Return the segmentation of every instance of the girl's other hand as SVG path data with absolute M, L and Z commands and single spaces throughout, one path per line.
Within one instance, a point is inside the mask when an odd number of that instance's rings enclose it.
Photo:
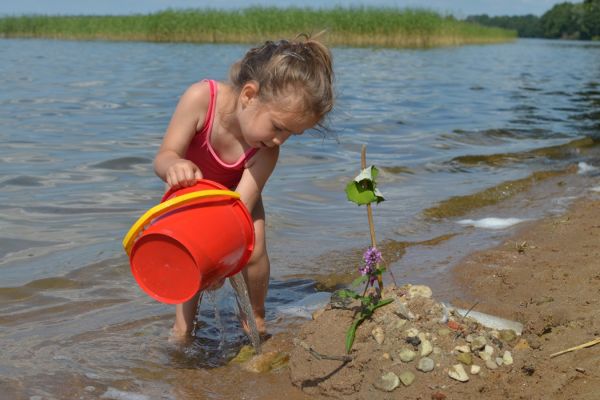
M 198 167 L 192 162 L 188 160 L 180 159 L 169 166 L 166 172 L 166 181 L 171 188 L 180 188 L 194 185 L 198 179 L 202 179 L 202 174 Z

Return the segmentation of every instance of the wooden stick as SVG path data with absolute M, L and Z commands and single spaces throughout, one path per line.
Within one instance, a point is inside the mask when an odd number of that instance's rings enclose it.
M 372 207 L 370 203 L 367 206 L 367 213 L 370 232 L 371 242 L 371 247 L 376 248 L 376 241 L 374 225 L 373 218 Z M 366 169 L 366 145 L 362 145 L 361 152 L 361 168 L 362 170 Z M 383 289 L 383 284 L 381 275 L 379 274 L 377 277 L 378 285 L 380 290 Z
M 550 355 L 550 359 L 551 358 L 570 352 L 593 346 L 600 343 L 600 338 L 597 338 L 591 341 L 571 348 L 555 353 Z

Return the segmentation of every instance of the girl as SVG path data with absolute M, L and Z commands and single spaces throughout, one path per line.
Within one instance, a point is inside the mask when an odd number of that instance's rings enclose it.
M 255 248 L 243 272 L 259 333 L 265 333 L 265 302 L 270 272 L 270 266 L 265 243 L 265 217 L 261 193 L 277 162 L 280 146 L 292 135 L 298 135 L 320 123 L 334 105 L 332 57 L 328 49 L 321 43 L 308 37 L 299 37 L 293 41 L 268 41 L 259 47 L 250 49 L 242 59 L 232 65 L 229 76 L 230 82 L 201 81 L 190 86 L 180 99 L 154 161 L 155 173 L 173 188 L 192 186 L 200 178 L 210 179 L 238 192 L 253 218 L 255 233 Z M 185 303 L 177 305 L 173 334 L 181 338 L 190 336 L 198 305 L 199 294 Z

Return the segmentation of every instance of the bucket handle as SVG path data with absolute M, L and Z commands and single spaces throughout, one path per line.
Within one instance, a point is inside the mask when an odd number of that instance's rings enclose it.
M 201 198 L 205 198 L 226 196 L 235 199 L 240 199 L 239 193 L 227 190 L 202 190 L 178 196 L 165 201 L 151 208 L 138 219 L 132 226 L 123 239 L 122 244 L 128 256 L 129 256 L 134 243 L 135 239 L 144 228 L 154 219 L 166 213 L 179 206 L 185 205 Z

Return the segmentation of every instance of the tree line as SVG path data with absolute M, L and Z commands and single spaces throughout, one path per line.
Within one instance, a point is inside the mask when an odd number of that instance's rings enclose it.
M 465 20 L 487 26 L 499 27 L 518 31 L 518 37 L 541 38 L 554 38 L 589 40 L 600 40 L 600 0 L 585 0 L 580 3 L 563 2 L 555 5 L 540 17 L 531 14 L 518 16 L 499 16 L 491 17 L 486 14 L 470 16 Z

